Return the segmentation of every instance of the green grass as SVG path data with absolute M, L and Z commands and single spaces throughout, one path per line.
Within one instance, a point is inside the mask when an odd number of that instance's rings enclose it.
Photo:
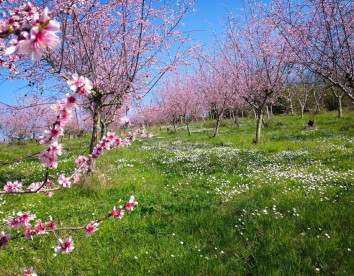
M 192 136 L 188 135 L 183 125 L 179 127 L 178 133 L 168 134 L 165 127 L 151 129 L 155 137 L 137 141 L 129 148 L 119 148 L 105 154 L 98 161 L 99 172 L 93 177 L 88 177 L 72 188 L 57 191 L 51 199 L 41 194 L 20 196 L 16 195 L 0 195 L 0 220 L 10 215 L 15 211 L 30 211 L 46 222 L 50 214 L 61 226 L 85 226 L 90 220 L 104 215 L 131 195 L 135 195 L 140 204 L 120 221 L 111 219 L 104 222 L 93 236 L 86 238 L 83 232 L 59 233 L 63 239 L 72 234 L 76 248 L 70 255 L 54 254 L 55 239 L 52 235 L 35 236 L 34 241 L 16 240 L 0 252 L 0 274 L 19 274 L 22 267 L 32 267 L 41 275 L 324 275 L 350 275 L 354 269 L 353 209 L 354 151 L 354 112 L 344 113 L 344 118 L 338 119 L 335 112 L 316 116 L 315 129 L 306 128 L 310 116 L 300 119 L 295 116 L 276 116 L 272 118 L 269 128 L 262 130 L 262 143 L 256 146 L 252 145 L 255 129 L 255 119 L 241 119 L 239 129 L 230 121 L 224 121 L 218 137 L 212 138 L 214 122 L 200 122 L 191 126 Z M 26 185 L 43 177 L 44 169 L 40 169 L 36 157 L 18 164 L 0 168 L 0 187 L 8 180 L 20 180 Z M 52 172 L 54 180 L 61 173 L 69 174 L 77 155 L 82 154 L 79 140 L 64 140 L 65 154 L 61 157 L 58 170 Z M 29 143 L 16 146 L 0 145 L 0 162 L 36 151 L 41 148 Z M 85 137 L 82 141 L 83 149 L 87 148 L 89 138 Z

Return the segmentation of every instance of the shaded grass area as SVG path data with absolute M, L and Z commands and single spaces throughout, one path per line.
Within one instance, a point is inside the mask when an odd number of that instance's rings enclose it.
M 92 237 L 86 238 L 84 233 L 60 233 L 62 239 L 72 235 L 75 243 L 75 250 L 69 255 L 54 254 L 55 239 L 51 236 L 35 236 L 33 243 L 26 240 L 11 242 L 10 246 L 0 251 L 0 274 L 19 274 L 22 267 L 34 267 L 38 274 L 58 275 L 301 275 L 325 274 L 350 275 L 353 270 L 353 237 L 354 121 L 352 112 L 346 112 L 343 119 L 337 119 L 334 113 L 316 115 L 315 128 L 307 129 L 307 122 L 312 116 L 301 119 L 289 116 L 276 116 L 272 118 L 269 128 L 263 130 L 262 144 L 256 146 L 252 145 L 256 122 L 252 119 L 241 119 L 239 129 L 230 121 L 224 121 L 218 137 L 212 138 L 214 122 L 199 122 L 191 126 L 192 136 L 187 134 L 184 126 L 180 126 L 177 133 L 168 134 L 165 127 L 151 129 L 155 137 L 136 141 L 131 148 L 119 148 L 105 154 L 98 161 L 99 170 L 94 177 L 88 177 L 72 188 L 56 192 L 51 199 L 40 194 L 23 196 L 9 195 L 0 197 L 0 219 L 5 218 L 14 211 L 30 211 L 46 222 L 50 214 L 61 225 L 86 225 L 89 221 L 108 213 L 114 206 L 118 206 L 134 194 L 139 202 L 138 208 L 120 220 L 107 220 Z M 8 180 L 20 180 L 26 185 L 42 177 L 44 169 L 40 169 L 36 157 L 18 164 L 0 168 L 0 188 Z M 89 138 L 81 140 L 83 147 L 78 140 L 64 140 L 65 152 L 53 177 L 70 172 L 75 159 L 88 144 Z M 0 162 L 38 150 L 38 146 L 29 143 L 24 146 L 0 145 Z

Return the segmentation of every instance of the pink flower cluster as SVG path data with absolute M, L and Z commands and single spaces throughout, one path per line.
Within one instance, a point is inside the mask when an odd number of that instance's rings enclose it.
M 55 252 L 62 252 L 62 254 L 68 254 L 73 251 L 74 247 L 74 243 L 72 238 L 71 236 L 64 241 L 63 241 L 60 239 L 57 240 L 58 244 L 58 247 L 54 248 Z
M 64 128 L 68 120 L 71 116 L 72 112 L 77 106 L 77 98 L 73 95 L 67 94 L 65 99 L 61 103 L 59 102 L 52 107 L 57 113 L 57 119 L 50 130 L 45 130 L 43 135 L 38 138 L 40 139 L 39 143 L 48 146 L 47 150 L 41 152 L 39 156 L 41 163 L 46 165 L 47 167 L 55 169 L 57 168 L 57 162 L 58 156 L 62 155 L 62 145 L 57 143 L 60 136 L 63 136 L 64 132 Z M 78 83 L 71 86 L 71 89 L 75 88 L 75 92 L 78 94 L 82 94 L 82 88 L 87 92 L 84 93 L 90 93 L 92 86 L 83 86 Z M 73 74 L 73 79 L 77 78 L 77 74 Z M 91 82 L 85 78 L 83 78 L 85 82 Z M 83 77 L 81 77 L 77 79 L 80 79 Z M 68 186 L 70 187 L 70 183 Z
M 82 169 L 85 171 L 89 170 L 88 169 L 88 165 L 87 163 L 89 160 L 90 159 L 84 156 L 80 155 L 76 160 L 75 162 L 76 162 L 77 167 L 83 166 L 82 167 Z
M 6 185 L 4 186 L 4 190 L 9 193 L 12 193 L 22 191 L 22 185 L 21 183 L 17 181 L 13 182 L 8 181 Z
M 73 109 L 77 107 L 77 98 L 73 95 L 67 94 L 62 103 L 58 102 L 53 108 L 57 113 L 57 118 L 52 127 L 48 130 L 44 130 L 43 134 L 39 138 L 39 143 L 48 147 L 47 149 L 39 153 L 39 157 L 41 164 L 44 164 L 48 168 L 56 169 L 58 164 L 57 165 L 58 156 L 62 155 L 62 145 L 58 143 L 58 138 L 64 134 L 64 128 L 68 120 L 71 116 Z M 10 193 L 22 192 L 22 184 L 17 181 L 13 182 L 13 183 L 9 181 L 4 187 L 5 192 Z M 54 185 L 54 183 L 47 180 L 44 186 L 42 182 L 37 182 L 30 184 L 27 188 L 28 191 L 35 192 Z M 61 175 L 58 180 L 59 185 L 70 188 L 71 184 L 70 178 L 63 175 Z M 82 95 L 82 89 L 85 89 L 86 93 L 90 93 L 92 86 L 85 85 L 84 87 L 77 83 L 75 92 Z M 72 177 L 74 183 L 78 182 L 80 175 L 77 171 Z M 87 162 L 88 158 L 80 156 L 78 162 Z M 77 78 L 79 79 L 84 79 L 85 84 L 91 82 L 85 78 Z M 49 192 L 45 194 L 49 197 L 51 197 L 53 193 Z M 83 170 L 87 170 L 88 166 L 87 164 L 83 166 Z M 77 75 L 75 73 L 72 78 L 75 79 Z
M 28 223 L 35 218 L 36 218 L 36 215 L 30 215 L 30 212 L 28 211 L 24 213 L 20 212 L 17 213 L 17 217 L 8 217 L 7 221 L 7 225 L 6 228 L 10 228 L 13 229 L 21 227 L 26 227 L 30 224 Z
M 67 228 L 58 229 L 54 220 L 50 216 L 50 222 L 43 223 L 39 218 L 33 230 L 32 227 L 29 223 L 31 220 L 35 219 L 36 215 L 31 215 L 30 212 L 24 212 L 26 213 L 19 212 L 16 217 L 9 217 L 6 222 L 6 228 L 15 229 L 20 227 L 24 227 L 26 232 L 22 235 L 16 237 L 12 237 L 11 234 L 7 234 L 3 231 L 1 232 L 0 239 L 0 248 L 7 246 L 12 238 L 24 237 L 29 240 L 33 240 L 33 235 L 47 234 L 50 230 L 51 232 L 71 229 Z M 98 220 L 94 221 L 90 223 L 84 227 L 80 227 L 72 228 L 72 230 L 76 230 L 85 229 L 86 231 L 85 235 L 88 237 L 90 236 L 98 230 L 99 223 L 111 216 L 115 218 L 119 218 L 122 219 L 124 215 L 124 211 L 127 210 L 132 211 L 138 203 L 132 195 L 129 200 L 126 204 L 124 209 L 121 205 L 117 210 L 115 206 L 110 214 Z M 60 252 L 63 254 L 68 254 L 74 250 L 74 242 L 71 236 L 64 240 L 60 239 L 57 239 L 58 246 L 54 248 L 54 252 Z M 23 275 L 36 275 L 33 268 L 27 269 L 23 268 Z
M 99 144 L 95 146 L 91 155 L 90 154 L 90 158 L 96 159 L 100 156 L 107 150 L 111 150 L 117 147 L 122 146 L 129 146 L 131 145 L 129 140 L 125 138 L 120 138 L 113 133 L 109 132 L 108 131 L 107 136 L 108 137 L 104 136 L 100 141 Z
M 133 196 L 131 196 L 129 201 L 128 202 L 125 207 L 127 209 L 125 210 L 132 211 L 133 211 L 134 207 L 139 203 L 136 201 L 135 202 L 135 197 Z
M 33 240 L 33 235 L 37 235 L 44 234 L 48 233 L 47 230 L 53 230 L 57 229 L 56 225 L 56 221 L 52 220 L 52 219 L 48 222 L 44 223 L 39 219 L 38 218 L 37 223 L 34 227 L 34 229 L 31 228 L 33 227 L 29 224 L 26 226 L 25 231 L 25 236 L 27 240 Z
M 34 61 L 39 61 L 42 53 L 49 49 L 54 49 L 59 45 L 60 40 L 56 33 L 60 31 L 60 24 L 56 21 L 51 19 L 48 14 L 48 8 L 44 8 L 43 10 L 28 3 L 29 4 L 23 4 L 13 11 L 9 11 L 9 16 L 0 26 L 0 33 L 1 37 L 7 37 L 12 34 L 18 36 L 10 41 L 11 46 L 5 49 L 5 55 L 9 55 L 15 53 L 27 55 Z
M 74 91 L 80 95 L 86 96 L 90 94 L 92 89 L 93 89 L 92 83 L 89 79 L 82 76 L 79 77 L 76 73 L 72 75 L 72 79 L 67 82 L 70 86 L 71 85 L 70 89 L 73 91 Z
M 86 228 L 86 237 L 88 237 L 98 230 L 98 225 L 100 224 L 96 223 L 91 223 L 87 225 Z
M 22 271 L 22 275 L 25 276 L 37 276 L 37 275 L 32 267 L 29 269 L 23 268 Z

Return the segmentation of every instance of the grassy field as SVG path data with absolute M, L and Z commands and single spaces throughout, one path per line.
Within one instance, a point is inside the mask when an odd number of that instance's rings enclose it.
M 72 234 L 76 248 L 70 255 L 54 254 L 56 242 L 52 235 L 34 236 L 34 242 L 23 240 L 12 241 L 9 246 L 0 251 L 0 274 L 19 274 L 22 267 L 33 267 L 39 275 L 318 275 L 351 275 L 354 270 L 353 182 L 354 178 L 354 113 L 347 112 L 342 119 L 336 118 L 336 112 L 317 115 L 315 128 L 310 129 L 306 126 L 310 116 L 300 119 L 295 116 L 274 116 L 268 129 L 263 129 L 262 143 L 256 146 L 252 144 L 255 128 L 255 119 L 241 119 L 239 129 L 230 121 L 224 121 L 218 137 L 212 138 L 214 122 L 201 122 L 192 126 L 192 135 L 188 136 L 184 126 L 180 126 L 178 133 L 168 134 L 165 126 L 161 131 L 157 128 L 151 129 L 155 137 L 137 141 L 129 148 L 119 148 L 105 154 L 98 161 L 99 172 L 93 177 L 87 178 L 72 188 L 58 191 L 51 199 L 42 194 L 21 196 L 13 195 L 0 195 L 0 220 L 10 215 L 15 211 L 30 211 L 46 222 L 50 214 L 62 226 L 84 226 L 91 220 L 106 214 L 121 200 L 125 201 L 133 194 L 139 203 L 136 209 L 119 221 L 111 219 L 104 222 L 93 236 L 86 238 L 83 232 L 69 232 L 59 234 L 63 239 Z M 0 168 L 0 187 L 8 180 L 21 180 L 25 185 L 42 178 L 44 169 L 39 167 L 38 160 L 34 158 L 18 164 Z M 53 180 L 61 173 L 69 173 L 78 154 L 88 146 L 88 138 L 84 138 L 81 145 L 79 140 L 64 140 L 64 152 Z M 0 162 L 35 151 L 42 147 L 31 144 L 12 146 L 1 144 L 0 149 Z

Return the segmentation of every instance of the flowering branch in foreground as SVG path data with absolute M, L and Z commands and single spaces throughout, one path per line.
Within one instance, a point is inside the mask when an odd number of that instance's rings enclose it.
M 117 210 L 115 206 L 110 213 L 102 217 L 91 222 L 85 226 L 73 227 L 67 227 L 57 228 L 56 221 L 52 220 L 52 219 L 48 222 L 43 223 L 39 218 L 36 224 L 33 229 L 32 226 L 29 222 L 35 219 L 37 215 L 31 215 L 30 212 L 24 212 L 26 213 L 18 212 L 16 217 L 8 217 L 2 225 L 5 225 L 5 228 L 12 229 L 24 228 L 24 233 L 13 237 L 12 238 L 11 234 L 7 234 L 3 231 L 1 232 L 0 239 L 0 248 L 3 248 L 8 245 L 10 240 L 14 240 L 22 238 L 26 238 L 28 240 L 33 240 L 33 235 L 38 235 L 52 233 L 55 237 L 57 239 L 58 245 L 55 249 L 56 252 L 62 252 L 62 254 L 67 254 L 71 252 L 74 248 L 72 237 L 68 238 L 64 241 L 56 236 L 55 232 L 66 231 L 70 230 L 73 231 L 78 231 L 85 230 L 86 237 L 88 237 L 98 230 L 99 224 L 111 217 L 116 218 L 122 219 L 124 215 L 125 210 L 129 211 L 133 211 L 134 208 L 138 203 L 132 195 L 129 200 L 124 207 L 120 206 Z

